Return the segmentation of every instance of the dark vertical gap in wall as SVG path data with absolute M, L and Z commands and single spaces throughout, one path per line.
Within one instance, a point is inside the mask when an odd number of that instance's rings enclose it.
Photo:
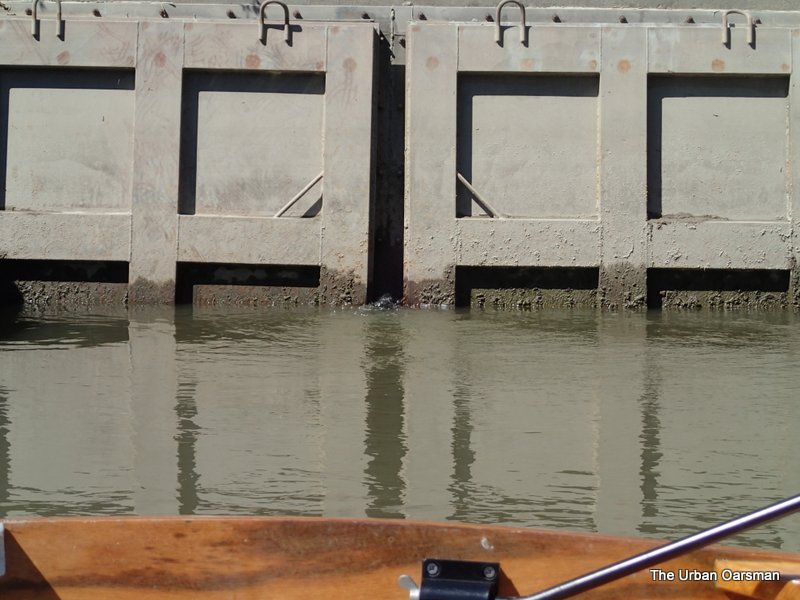
M 652 75 L 648 80 L 647 115 L 647 219 L 653 219 L 660 218 L 662 214 L 662 145 L 663 141 L 662 126 L 662 111 L 663 95 L 659 93 L 659 89 Z
M 401 325 L 389 314 L 386 319 L 381 318 L 371 319 L 367 327 L 365 354 L 366 395 L 365 400 L 366 408 L 365 455 L 369 458 L 365 470 L 369 503 L 366 510 L 366 516 L 384 518 L 404 518 L 403 508 L 406 490 L 402 472 L 403 463 L 407 450 L 404 428 L 405 416 L 405 403 L 403 381 L 405 359 Z
M 404 179 L 405 157 L 405 64 L 394 64 L 388 41 L 380 35 L 378 47 L 377 101 L 375 169 L 374 226 L 372 233 L 373 260 L 372 281 L 368 291 L 370 300 L 386 295 L 399 300 L 403 292 Z
M 456 162 L 456 169 L 468 182 L 473 183 L 473 110 L 476 92 L 475 86 L 472 78 L 463 75 L 458 77 L 457 86 Z M 472 209 L 472 195 L 456 178 L 453 182 L 456 190 L 455 196 L 456 200 L 455 217 L 468 217 L 473 216 Z
M 198 127 L 199 87 L 196 74 L 190 71 L 185 71 L 182 80 L 182 92 L 179 157 L 178 213 L 188 215 L 195 214 L 196 210 L 197 149 Z

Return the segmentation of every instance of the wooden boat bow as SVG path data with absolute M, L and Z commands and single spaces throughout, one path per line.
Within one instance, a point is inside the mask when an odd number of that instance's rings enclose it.
M 0 578 L 0 597 L 6 600 L 181 600 L 186 599 L 213 600 L 308 600 L 314 598 L 353 600 L 405 600 L 409 594 L 395 583 L 401 574 L 418 574 L 424 558 L 443 556 L 456 560 L 501 563 L 498 595 L 508 597 L 548 587 L 621 559 L 659 547 L 657 541 L 565 532 L 460 524 L 368 519 L 205 517 L 178 518 L 109 517 L 17 520 L 5 521 L 6 574 Z M 646 570 L 582 594 L 581 598 L 606 599 L 632 598 L 709 599 L 730 598 L 725 591 L 708 582 L 655 582 Z M 712 546 L 663 563 L 664 570 L 694 569 L 713 572 L 717 559 L 800 564 L 800 555 Z

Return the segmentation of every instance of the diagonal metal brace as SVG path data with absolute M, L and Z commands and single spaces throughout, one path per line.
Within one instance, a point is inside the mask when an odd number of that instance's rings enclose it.
M 504 218 L 505 215 L 494 209 L 479 193 L 461 173 L 457 172 L 456 174 L 458 180 L 471 194 L 478 205 L 492 218 Z

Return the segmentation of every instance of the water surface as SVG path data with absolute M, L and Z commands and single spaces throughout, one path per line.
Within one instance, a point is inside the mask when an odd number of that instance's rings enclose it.
M 286 309 L 219 310 L 185 308 L 5 315 L 0 323 L 0 516 L 135 514 L 226 514 L 363 516 L 466 521 L 676 538 L 800 491 L 797 439 L 800 428 L 800 320 L 788 314 L 660 313 L 621 315 L 587 312 L 524 312 Z M 800 551 L 800 515 L 740 535 L 736 543 Z

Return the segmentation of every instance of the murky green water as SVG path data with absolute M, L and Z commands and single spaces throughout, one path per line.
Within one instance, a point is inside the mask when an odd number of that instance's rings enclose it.
M 183 308 L 48 316 L 23 313 L 0 321 L 0 515 L 153 514 L 232 514 L 368 516 L 516 524 L 675 538 L 800 491 L 798 444 L 800 414 L 800 319 L 791 315 L 669 314 L 601 315 L 585 312 L 510 313 L 358 309 L 340 310 L 210 310 Z M 740 536 L 736 542 L 800 551 L 800 515 Z

